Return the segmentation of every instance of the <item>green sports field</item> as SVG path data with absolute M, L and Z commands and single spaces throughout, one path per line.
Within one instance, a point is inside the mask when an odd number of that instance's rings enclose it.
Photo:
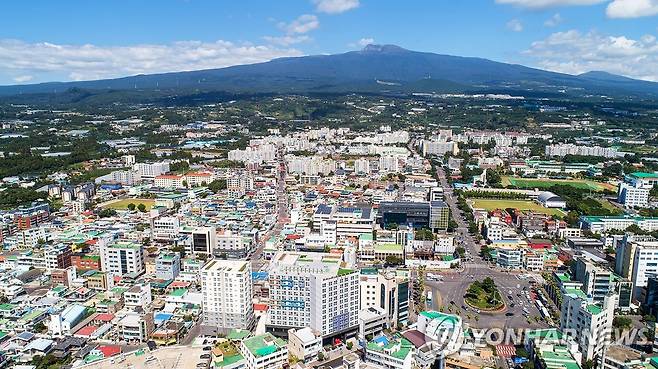
M 152 199 L 145 199 L 130 198 L 126 199 L 108 201 L 100 206 L 104 208 L 108 208 L 118 210 L 123 210 L 127 209 L 129 204 L 132 203 L 137 206 L 141 203 L 145 205 L 147 211 L 151 209 L 154 205 L 155 201 Z
M 472 207 L 484 209 L 490 211 L 490 210 L 512 208 L 522 210 L 530 210 L 551 215 L 557 215 L 561 216 L 566 214 L 560 209 L 546 208 L 531 200 L 509 200 L 487 199 L 472 199 Z
M 502 176 L 502 185 L 505 187 L 512 186 L 523 189 L 546 188 L 556 185 L 566 185 L 581 189 L 586 189 L 599 192 L 607 189 L 613 191 L 617 188 L 612 184 L 583 179 L 539 179 L 523 178 L 507 176 Z

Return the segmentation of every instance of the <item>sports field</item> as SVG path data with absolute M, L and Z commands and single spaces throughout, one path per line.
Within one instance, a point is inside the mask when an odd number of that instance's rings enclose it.
M 512 208 L 522 210 L 530 210 L 551 215 L 557 215 L 561 216 L 566 214 L 560 209 L 546 208 L 531 200 L 509 200 L 487 199 L 471 199 L 473 208 L 479 208 L 489 210 Z
M 123 210 L 127 209 L 129 204 L 132 203 L 137 206 L 141 203 L 145 205 L 147 211 L 151 209 L 154 205 L 155 201 L 153 199 L 149 199 L 127 198 L 129 199 L 124 199 L 108 201 L 100 206 L 104 208 L 109 208 L 117 210 Z
M 566 185 L 581 189 L 588 189 L 594 191 L 603 191 L 607 189 L 612 191 L 616 191 L 616 186 L 606 183 L 583 179 L 552 179 L 544 178 L 538 179 L 503 176 L 502 179 L 502 184 L 504 187 L 513 186 L 523 189 L 546 188 L 556 185 Z

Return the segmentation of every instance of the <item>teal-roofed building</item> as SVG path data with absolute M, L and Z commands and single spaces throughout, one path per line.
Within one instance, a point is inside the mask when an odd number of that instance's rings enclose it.
M 246 361 L 247 368 L 252 369 L 259 369 L 283 367 L 288 361 L 288 355 L 287 342 L 274 336 L 270 333 L 256 336 L 243 340 L 240 344 L 240 350 Z

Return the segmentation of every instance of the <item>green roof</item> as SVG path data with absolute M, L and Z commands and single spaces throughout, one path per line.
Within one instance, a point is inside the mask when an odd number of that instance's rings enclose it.
M 384 345 L 384 344 L 373 341 L 368 342 L 366 345 L 366 349 L 368 350 L 385 353 L 396 359 L 404 360 L 411 353 L 413 346 L 410 341 L 405 338 L 399 336 L 396 336 L 388 338 L 388 344 Z
M 343 268 L 339 268 L 337 274 L 338 276 L 342 276 L 347 275 L 351 273 L 355 272 L 355 270 Z
M 658 178 L 658 174 L 654 173 L 644 172 L 634 172 L 630 174 L 630 176 L 638 178 Z
M 261 357 L 269 355 L 273 353 L 286 346 L 286 342 L 279 338 L 274 337 L 270 332 L 265 334 L 249 338 L 244 340 L 243 343 L 252 354 L 257 357 Z
M 565 291 L 565 293 L 569 295 L 573 295 L 578 298 L 586 299 L 587 297 L 587 295 L 581 290 L 577 288 L 566 288 Z
M 2 303 L 4 304 L 0 304 L 0 311 L 9 311 L 15 308 L 15 305 L 8 303 Z
M 563 282 L 567 282 L 571 280 L 569 274 L 565 273 L 555 273 L 559 280 Z
M 223 356 L 223 360 L 221 361 L 216 361 L 215 364 L 216 367 L 222 367 L 231 365 L 243 360 L 245 360 L 243 356 L 239 354 L 233 354 L 235 355 L 227 356 Z
M 393 243 L 376 243 L 374 246 L 375 251 L 398 251 L 402 252 L 403 250 L 402 245 L 397 244 Z
M 249 330 L 231 329 L 227 335 L 226 338 L 230 340 L 242 340 L 248 337 L 251 333 Z
M 183 288 L 179 288 L 181 289 L 175 289 L 171 291 L 169 295 L 171 296 L 180 297 L 184 296 L 187 292 L 187 289 Z
M 597 306 L 598 305 L 589 304 L 586 308 L 588 312 L 592 314 L 592 315 L 596 315 L 602 312 L 602 311 L 601 307 Z

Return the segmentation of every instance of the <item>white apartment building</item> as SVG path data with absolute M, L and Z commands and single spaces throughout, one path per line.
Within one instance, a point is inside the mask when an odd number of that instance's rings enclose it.
M 565 144 L 556 144 L 554 145 L 547 145 L 545 149 L 545 154 L 548 156 L 555 156 L 562 157 L 567 155 L 571 155 L 594 156 L 612 158 L 619 157 L 623 157 L 625 153 L 618 152 L 614 147 L 589 146 L 585 145 Z
M 116 182 L 124 185 L 131 186 L 141 181 L 141 177 L 137 171 L 131 170 L 117 170 L 119 171 L 114 171 L 110 174 L 112 182 Z
M 380 273 L 376 271 L 370 273 L 364 270 L 359 277 L 360 300 L 359 309 L 361 310 L 370 307 L 375 307 L 384 309 L 386 316 L 386 322 L 389 327 L 397 327 L 399 323 L 406 323 L 408 318 L 409 298 L 409 284 L 407 279 L 403 277 L 399 277 L 394 273 Z
M 315 334 L 311 328 L 307 327 L 297 330 L 291 328 L 288 332 L 288 349 L 291 354 L 305 362 L 315 360 L 318 354 L 322 349 L 322 337 Z
M 156 162 L 154 163 L 140 163 L 134 164 L 133 169 L 141 179 L 142 178 L 152 179 L 159 175 L 169 172 L 170 167 L 168 162 Z
M 263 144 L 256 146 L 251 146 L 247 147 L 243 150 L 238 149 L 229 151 L 228 156 L 228 160 L 241 162 L 246 163 L 250 163 L 261 164 L 261 163 L 274 160 L 276 156 L 276 146 L 271 144 Z
M 101 259 L 101 263 L 103 271 L 110 273 L 114 275 L 121 276 L 128 274 L 141 275 L 145 270 L 143 245 L 127 241 L 118 241 L 107 245 L 103 242 L 99 242 L 99 246 Z
M 560 324 L 560 330 L 567 336 L 573 339 L 577 342 L 584 359 L 589 360 L 602 356 L 605 347 L 610 344 L 614 314 L 616 296 L 610 295 L 605 298 L 602 304 L 595 304 L 585 299 L 574 294 L 565 294 L 561 309 Z
M 275 337 L 269 333 L 252 337 L 241 341 L 239 349 L 245 359 L 247 369 L 277 369 L 282 368 L 288 364 L 288 350 L 286 342 L 279 338 Z
M 183 227 L 179 230 L 179 234 L 187 237 L 183 242 L 186 247 L 186 251 L 191 254 L 202 253 L 210 255 L 217 245 L 217 239 L 216 228 L 213 226 L 206 227 Z
M 399 172 L 399 160 L 398 156 L 394 155 L 384 155 L 380 157 L 379 162 L 379 167 L 380 171 L 396 173 Z
M 233 261 L 212 259 L 201 268 L 203 319 L 203 325 L 217 327 L 224 330 L 233 329 L 251 329 L 254 322 L 253 304 L 252 300 L 253 296 L 251 270 L 251 263 L 247 261 Z
M 217 240 L 215 248 L 213 250 L 213 254 L 217 255 L 222 254 L 237 257 L 243 257 L 247 255 L 251 249 L 252 243 L 250 238 L 231 232 L 233 231 L 226 230 L 217 233 L 216 240 Z
M 154 181 L 154 186 L 159 187 L 173 189 L 181 188 L 186 187 L 187 182 L 186 181 L 185 176 L 179 175 L 165 174 L 155 176 Z
M 350 207 L 343 207 L 329 206 L 325 204 L 320 204 L 313 215 L 313 226 L 314 230 L 319 230 L 321 235 L 325 237 L 332 238 L 331 233 L 335 233 L 335 238 L 346 237 L 358 237 L 364 234 L 372 234 L 375 222 L 375 217 L 372 208 Z
M 132 287 L 123 293 L 124 300 L 125 306 L 132 308 L 138 307 L 142 309 L 147 310 L 152 301 L 152 297 L 150 284 L 140 284 L 132 286 Z
M 361 158 L 354 161 L 354 172 L 357 174 L 365 174 L 367 175 L 371 173 L 370 166 L 370 160 Z
M 286 155 L 286 159 L 289 173 L 294 174 L 299 174 L 316 175 L 320 174 L 327 175 L 336 170 L 336 162 L 331 159 L 325 159 L 321 156 L 303 157 L 291 155 Z
M 169 241 L 175 240 L 179 234 L 179 230 L 181 226 L 180 221 L 177 217 L 161 217 L 157 218 L 151 218 L 151 238 L 156 240 Z
M 648 207 L 649 201 L 650 188 L 635 187 L 635 186 L 629 183 L 620 183 L 618 191 L 618 202 L 622 204 L 626 207 Z
M 429 155 L 435 155 L 442 156 L 447 153 L 458 155 L 459 151 L 457 142 L 449 141 L 436 141 L 424 140 L 422 143 L 422 151 L 424 156 Z
M 657 230 L 658 230 L 658 218 L 637 217 L 626 215 L 621 216 L 584 216 L 580 218 L 580 222 L 584 229 L 588 229 L 594 233 L 604 233 L 613 230 L 619 230 L 624 231 L 630 226 L 635 224 L 645 231 L 651 232 Z
M 359 297 L 359 275 L 357 271 L 342 267 L 341 255 L 310 253 L 278 252 L 273 258 L 269 270 L 270 294 L 271 304 L 268 312 L 270 320 L 269 327 L 274 330 L 288 331 L 288 329 L 308 327 L 324 337 L 340 335 L 357 329 L 358 323 Z

